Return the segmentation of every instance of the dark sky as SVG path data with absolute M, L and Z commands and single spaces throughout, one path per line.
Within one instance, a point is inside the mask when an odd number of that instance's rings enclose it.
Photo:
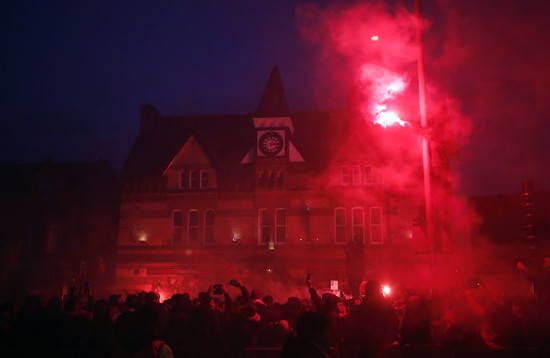
M 0 125 L 0 163 L 107 159 L 119 170 L 135 139 L 139 125 L 139 109 L 148 102 L 165 115 L 230 113 L 248 113 L 255 109 L 272 66 L 279 65 L 290 106 L 292 110 L 345 106 L 348 87 L 353 81 L 353 52 L 344 53 L 332 44 L 321 45 L 311 38 L 311 24 L 304 24 L 304 10 L 315 4 L 316 13 L 328 18 L 334 9 L 350 9 L 373 2 L 363 1 L 233 1 L 215 0 L 193 1 L 41 1 L 5 0 L 0 3 L 1 55 L 0 102 L 2 114 Z M 452 100 L 468 128 L 461 137 L 460 156 L 455 164 L 460 175 L 460 190 L 470 195 L 518 192 L 523 180 L 535 180 L 537 189 L 550 189 L 549 143 L 550 137 L 550 26 L 547 20 L 550 7 L 546 1 L 500 0 L 497 7 L 492 1 L 466 0 L 423 0 L 423 14 L 430 24 L 425 35 L 427 81 L 436 85 Z M 377 7 L 388 16 L 398 18 L 400 4 L 412 11 L 412 0 Z

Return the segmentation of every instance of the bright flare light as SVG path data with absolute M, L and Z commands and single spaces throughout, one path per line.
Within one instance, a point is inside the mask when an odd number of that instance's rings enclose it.
M 378 41 L 379 39 L 379 37 L 377 36 L 372 36 L 371 39 L 373 41 Z
M 391 292 L 391 288 L 388 286 L 386 285 L 382 287 L 382 289 L 384 296 L 386 296 L 390 294 Z
M 374 121 L 375 124 L 379 124 L 385 128 L 392 125 L 397 123 L 403 127 L 408 123 L 402 120 L 393 112 L 388 112 L 386 111 L 386 107 L 385 105 L 381 105 L 377 107 L 379 111 Z

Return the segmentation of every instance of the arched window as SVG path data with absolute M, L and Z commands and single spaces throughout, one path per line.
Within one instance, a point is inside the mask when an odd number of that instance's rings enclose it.
M 209 244 L 211 244 L 215 242 L 214 233 L 214 210 L 212 209 L 207 209 L 204 213 L 204 243 Z
M 199 215 L 198 210 L 194 209 L 192 209 L 188 211 L 188 217 L 187 238 L 187 242 L 190 243 L 198 243 L 199 239 L 198 230 L 199 232 Z
M 279 208 L 275 210 L 275 230 L 276 228 L 275 237 L 275 241 L 278 243 L 282 243 L 286 242 L 287 232 L 287 218 L 286 209 L 283 208 Z
M 258 243 L 261 244 L 265 244 L 269 243 L 270 239 L 270 227 L 268 211 L 266 208 L 262 208 L 258 210 Z
M 183 211 L 179 210 L 174 210 L 172 213 L 172 243 L 175 244 L 179 244 L 182 242 L 183 224 Z
M 334 216 L 335 238 L 335 242 L 338 243 L 343 244 L 347 242 L 346 216 L 346 208 L 334 208 Z
M 353 238 L 354 238 L 358 241 L 364 243 L 364 209 L 361 207 L 354 207 L 356 208 L 352 208 L 352 224 Z
M 383 239 L 382 216 L 382 209 L 379 207 L 370 207 L 370 244 L 376 245 L 383 244 Z

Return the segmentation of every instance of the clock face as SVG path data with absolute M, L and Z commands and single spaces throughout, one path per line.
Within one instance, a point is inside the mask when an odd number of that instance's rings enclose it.
M 263 133 L 259 139 L 259 149 L 264 155 L 269 156 L 274 156 L 281 152 L 283 148 L 284 144 L 282 136 L 278 133 L 273 131 Z

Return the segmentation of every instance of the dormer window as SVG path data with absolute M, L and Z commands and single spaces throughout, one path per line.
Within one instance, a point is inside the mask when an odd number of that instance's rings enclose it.
M 199 170 L 194 169 L 190 170 L 183 170 L 180 174 L 179 190 L 191 190 L 206 189 L 210 187 L 210 174 L 209 170 Z
M 191 170 L 190 172 L 190 176 L 189 189 L 194 190 L 199 188 L 199 172 L 196 170 Z
M 209 186 L 209 172 L 206 170 L 201 170 L 200 175 L 200 188 L 203 189 L 208 188 Z
M 349 185 L 350 183 L 350 168 L 347 166 L 342 166 L 341 169 L 341 184 L 344 185 Z
M 183 190 L 188 189 L 189 187 L 189 172 L 187 171 L 182 171 L 180 175 L 180 183 L 179 188 Z
M 360 185 L 361 183 L 361 167 L 359 166 L 354 166 L 350 169 L 352 169 L 352 181 L 353 185 Z

